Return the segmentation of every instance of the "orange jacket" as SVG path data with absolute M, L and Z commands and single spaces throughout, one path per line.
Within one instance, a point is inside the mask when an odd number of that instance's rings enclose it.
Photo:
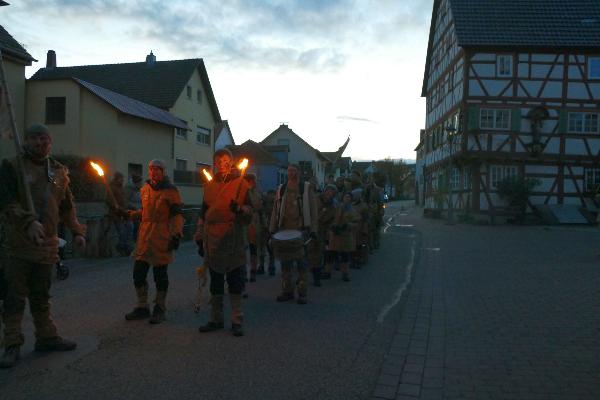
M 175 236 L 181 237 L 184 221 L 181 209 L 182 203 L 180 195 L 176 187 L 166 179 L 154 187 L 148 182 L 141 189 L 142 209 L 130 213 L 132 218 L 141 218 L 137 242 L 133 255 L 136 260 L 142 260 L 154 266 L 167 265 L 173 261 L 172 251 L 168 249 L 171 238 Z

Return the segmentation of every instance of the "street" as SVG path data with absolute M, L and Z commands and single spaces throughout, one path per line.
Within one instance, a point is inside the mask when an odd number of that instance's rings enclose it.
M 161 398 L 166 399 L 202 398 L 221 399 L 362 399 L 370 397 L 379 377 L 380 369 L 399 321 L 399 289 L 406 286 L 406 267 L 412 264 L 414 237 L 390 233 L 383 235 L 381 249 L 370 258 L 369 265 L 360 270 L 351 270 L 351 282 L 343 283 L 339 271 L 319 288 L 309 287 L 309 304 L 302 306 L 292 302 L 281 304 L 274 300 L 280 289 L 280 277 L 259 276 L 258 281 L 248 285 L 249 297 L 245 304 L 244 338 L 236 338 L 227 330 L 201 335 L 196 328 L 208 319 L 208 306 L 199 315 L 192 313 L 196 286 L 195 268 L 200 262 L 194 243 L 186 243 L 177 253 L 175 263 L 169 267 L 170 281 L 167 321 L 156 327 L 143 322 L 126 322 L 123 315 L 134 306 L 134 293 L 131 275 L 132 261 L 127 258 L 69 261 L 71 276 L 67 281 L 55 282 L 52 289 L 53 314 L 61 335 L 78 341 L 79 348 L 73 353 L 38 355 L 32 352 L 34 342 L 30 317 L 26 316 L 27 344 L 23 347 L 21 362 L 11 371 L 0 371 L 0 397 L 4 399 L 88 399 L 92 398 L 121 399 Z M 390 216 L 400 211 L 397 206 L 387 209 Z
M 441 220 L 422 218 L 422 210 L 405 203 L 388 203 L 382 246 L 362 270 L 351 270 L 351 282 L 343 284 L 338 273 L 320 288 L 309 288 L 309 305 L 275 303 L 280 277 L 259 276 L 258 283 L 248 285 L 250 297 L 245 304 L 245 338 L 234 338 L 228 330 L 200 335 L 196 328 L 208 318 L 206 305 L 199 316 L 192 311 L 196 285 L 194 269 L 200 261 L 191 242 L 184 245 L 170 271 L 171 282 L 166 323 L 154 327 L 145 322 L 126 322 L 122 316 L 133 306 L 134 296 L 131 280 L 131 260 L 124 258 L 70 262 L 73 271 L 69 280 L 53 284 L 54 315 L 63 336 L 77 340 L 80 346 L 74 353 L 34 355 L 31 321 L 26 317 L 27 341 L 20 364 L 11 371 L 0 371 L 0 399 L 178 398 L 247 399 L 595 399 L 600 398 L 600 251 L 597 246 L 600 236 L 598 228 L 570 226 L 500 226 L 465 224 L 447 225 Z

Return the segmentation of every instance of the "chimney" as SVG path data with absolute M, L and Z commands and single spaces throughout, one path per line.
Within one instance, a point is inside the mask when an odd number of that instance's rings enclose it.
M 54 50 L 48 50 L 47 55 L 47 59 L 46 68 L 56 68 L 57 64 L 56 63 L 56 54 Z
M 156 62 L 156 57 L 153 53 L 152 50 L 149 55 L 146 56 L 146 62 L 147 66 L 153 66 Z

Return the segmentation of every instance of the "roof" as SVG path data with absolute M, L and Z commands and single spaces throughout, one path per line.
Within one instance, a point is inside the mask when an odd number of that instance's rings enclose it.
M 269 152 L 280 152 L 284 151 L 285 152 L 289 152 L 289 145 L 269 145 L 261 144 L 263 148 Z
M 10 4 L 4 1 L 0 0 L 0 6 L 6 6 Z
M 251 140 L 248 140 L 240 145 L 230 145 L 226 147 L 231 151 L 235 158 L 240 158 L 245 157 L 249 159 L 250 163 L 258 165 L 280 165 L 279 160 L 269 153 L 262 145 Z
M 73 80 L 121 112 L 132 116 L 156 122 L 162 124 L 179 128 L 187 129 L 187 125 L 177 117 L 166 111 L 153 106 L 112 91 L 82 80 L 75 78 Z
M 27 65 L 31 65 L 32 61 L 36 61 L 25 49 L 22 45 L 18 42 L 0 25 L 0 51 L 5 55 L 18 59 L 22 61 Z
M 215 142 L 216 142 L 221 134 L 222 133 L 226 131 L 228 132 L 232 143 L 232 144 L 236 145 L 230 128 L 227 120 L 222 120 L 224 121 L 219 122 L 216 124 L 214 129 L 215 135 Z
M 45 68 L 40 68 L 29 80 L 49 80 L 71 78 L 77 78 L 165 110 L 172 108 L 184 89 L 194 71 L 198 69 L 210 105 L 213 116 L 216 122 L 220 122 L 221 118 L 203 60 L 198 58 L 180 60 L 128 63 Z
M 353 170 L 357 170 L 361 172 L 363 172 L 367 169 L 372 166 L 374 162 L 372 161 L 355 161 L 353 162 L 352 163 L 352 168 Z
M 296 136 L 300 141 L 306 145 L 316 153 L 318 157 L 324 161 L 331 162 L 327 157 L 323 155 L 323 153 L 313 147 L 307 142 L 303 139 L 285 124 L 281 124 L 278 128 L 261 141 L 261 145 L 270 138 L 276 134 L 281 132 L 282 133 Z
M 575 49 L 600 49 L 600 1 L 595 0 L 449 0 L 457 38 L 458 46 L 465 48 L 495 48 L 508 49 L 512 48 Z M 432 15 L 422 95 L 426 96 L 426 87 L 438 11 L 440 0 L 435 0 Z

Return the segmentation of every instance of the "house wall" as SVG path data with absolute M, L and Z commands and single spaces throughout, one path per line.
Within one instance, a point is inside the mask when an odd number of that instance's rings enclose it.
M 229 145 L 234 145 L 234 141 L 233 143 L 231 133 L 227 126 L 225 126 L 222 131 L 221 133 L 215 142 L 214 151 L 224 148 Z
M 311 163 L 313 171 L 320 185 L 324 184 L 325 176 L 326 163 L 318 157 L 316 151 L 305 143 L 295 135 L 284 131 L 277 131 L 261 143 L 268 145 L 278 145 L 278 139 L 289 139 L 289 148 L 288 159 L 289 163 L 299 164 L 302 161 L 308 161 Z
M 197 163 L 212 165 L 212 156 L 214 152 L 214 127 L 216 122 L 213 117 L 209 103 L 206 94 L 206 89 L 202 84 L 199 71 L 197 69 L 191 77 L 187 84 L 192 88 L 192 93 L 191 98 L 187 98 L 187 90 L 185 86 L 182 92 L 172 108 L 169 111 L 179 118 L 187 122 L 189 128 L 187 139 L 178 138 L 173 132 L 175 138 L 174 145 L 174 158 L 186 159 L 188 171 L 194 171 Z M 211 140 L 209 145 L 198 143 L 196 134 L 198 126 L 209 129 L 211 133 Z M 202 98 L 201 102 L 197 102 L 196 93 L 199 88 L 202 92 Z
M 25 127 L 24 123 L 25 109 L 25 67 L 23 64 L 13 61 L 11 58 L 4 56 L 3 61 L 4 72 L 7 85 L 12 103 L 18 132 L 22 135 Z M 13 143 L 6 141 L 0 147 L 0 159 L 1 159 L 13 156 L 16 152 Z

